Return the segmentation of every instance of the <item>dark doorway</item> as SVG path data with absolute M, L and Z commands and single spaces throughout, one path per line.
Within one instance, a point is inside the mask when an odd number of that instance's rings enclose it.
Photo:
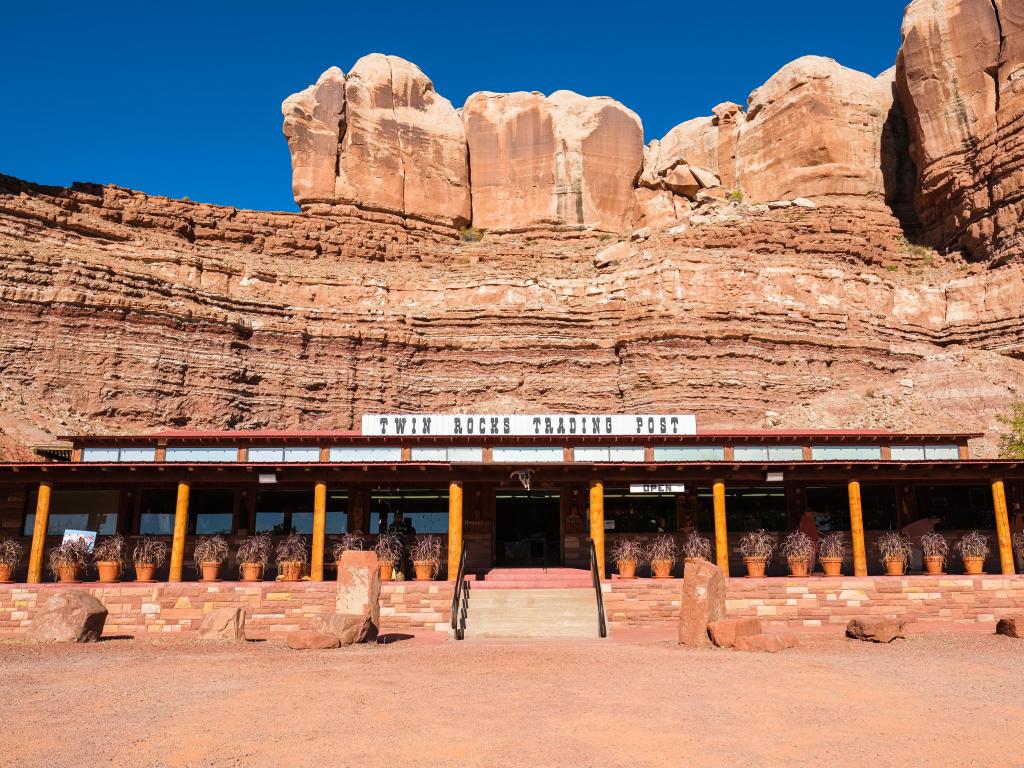
M 496 495 L 496 563 L 500 566 L 515 566 L 534 567 L 557 566 L 561 564 L 560 541 L 560 494 L 556 492 L 532 491 L 498 491 Z

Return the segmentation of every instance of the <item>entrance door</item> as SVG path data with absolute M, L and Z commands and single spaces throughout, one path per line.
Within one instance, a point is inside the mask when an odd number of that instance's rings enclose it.
M 560 541 L 560 494 L 556 492 L 532 491 L 509 491 L 499 490 L 496 494 L 496 563 L 500 566 L 517 566 L 530 567 L 557 566 L 561 564 Z

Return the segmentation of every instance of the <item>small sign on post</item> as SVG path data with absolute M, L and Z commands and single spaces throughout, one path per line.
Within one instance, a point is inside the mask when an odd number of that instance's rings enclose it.
M 98 532 L 68 529 L 65 529 L 62 541 L 62 545 L 75 541 L 85 541 L 88 551 L 92 552 Z

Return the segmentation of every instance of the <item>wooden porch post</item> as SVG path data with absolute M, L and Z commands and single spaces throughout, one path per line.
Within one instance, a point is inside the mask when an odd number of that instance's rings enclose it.
M 185 541 L 187 532 L 190 485 L 188 481 L 182 481 L 178 483 L 169 575 L 169 582 L 182 582 Z
M 854 576 L 861 577 L 868 575 L 867 568 L 865 543 L 860 488 L 860 482 L 852 479 L 848 484 L 849 511 L 850 517 L 852 546 L 853 550 Z
M 713 482 L 713 504 L 716 550 L 716 564 L 722 571 L 725 577 L 729 577 L 729 551 L 726 512 L 725 485 L 721 479 Z
M 326 509 L 327 487 L 325 482 L 316 482 L 314 488 L 313 523 L 312 542 L 311 565 L 310 579 L 314 581 L 324 581 L 324 560 L 326 517 Z
M 1004 485 L 1003 480 L 997 479 L 991 483 L 994 506 L 996 531 L 1000 555 L 1001 571 L 1003 575 L 1015 575 L 1015 567 Z
M 31 546 L 27 582 L 35 584 L 41 582 L 42 578 L 43 562 L 45 539 L 47 531 L 52 487 L 52 482 L 43 482 L 39 485 Z
M 448 551 L 448 566 L 447 579 L 454 582 L 458 575 L 463 539 L 463 485 L 461 481 L 451 481 L 449 491 Z
M 593 480 L 590 484 L 590 503 L 589 507 L 590 537 L 594 541 L 599 577 L 605 579 L 605 542 L 603 482 Z

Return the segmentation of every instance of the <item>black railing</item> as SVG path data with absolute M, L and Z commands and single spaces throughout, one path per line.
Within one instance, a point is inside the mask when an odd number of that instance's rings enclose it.
M 465 567 L 467 555 L 467 546 L 463 540 L 458 569 L 455 582 L 455 587 L 451 609 L 451 626 L 456 640 L 463 640 L 468 604 L 468 586 L 465 582 Z
M 598 562 L 595 545 L 593 539 L 589 539 L 590 553 L 590 559 L 592 579 L 596 595 L 596 600 L 598 612 L 599 636 L 603 638 L 607 637 L 607 627 L 605 615 Z

